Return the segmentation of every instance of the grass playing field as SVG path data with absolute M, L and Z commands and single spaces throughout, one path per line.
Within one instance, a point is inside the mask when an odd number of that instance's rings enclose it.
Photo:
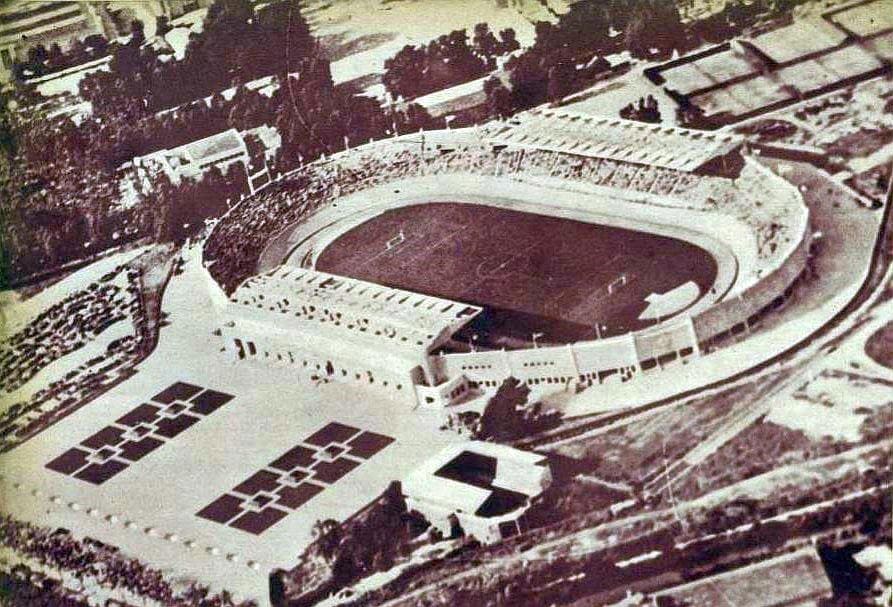
M 316 266 L 317 270 L 354 277 L 384 285 L 480 305 L 487 311 L 466 334 L 476 333 L 482 345 L 513 347 L 530 341 L 533 333 L 542 333 L 538 343 L 560 343 L 595 338 L 597 324 L 602 337 L 642 329 L 654 321 L 639 319 L 650 293 L 663 293 L 692 280 L 704 295 L 713 284 L 718 266 L 710 254 L 697 246 L 675 239 L 636 231 L 481 205 L 458 203 L 432 203 L 391 209 L 343 234 L 320 254 Z

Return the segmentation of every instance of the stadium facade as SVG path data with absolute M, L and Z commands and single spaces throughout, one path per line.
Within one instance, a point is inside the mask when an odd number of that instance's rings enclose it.
M 597 389 L 602 384 L 627 382 L 667 371 L 709 352 L 715 342 L 756 323 L 784 301 L 807 265 L 811 233 L 808 211 L 798 190 L 753 157 L 743 142 L 733 136 L 541 109 L 495 127 L 427 133 L 372 143 L 306 166 L 282 177 L 232 208 L 216 225 L 202 247 L 208 282 L 218 306 L 223 346 L 233 359 L 283 365 L 318 381 L 352 381 L 374 386 L 416 405 L 438 407 L 496 388 L 509 376 L 522 380 L 538 395 L 567 388 Z M 571 217 L 596 224 L 617 225 L 698 244 L 715 258 L 719 269 L 713 287 L 638 331 L 559 344 L 533 340 L 515 347 L 459 347 L 454 335 L 486 314 L 485 306 L 415 293 L 314 269 L 320 254 L 348 230 L 390 209 L 439 201 L 512 207 L 541 215 Z M 474 280 L 472 267 L 456 280 Z

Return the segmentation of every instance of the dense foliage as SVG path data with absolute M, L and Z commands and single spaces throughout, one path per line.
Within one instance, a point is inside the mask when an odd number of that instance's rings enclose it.
M 127 209 L 117 209 L 119 170 L 135 157 L 162 149 L 170 149 L 231 128 L 243 130 L 266 124 L 277 127 L 284 141 L 274 169 L 280 172 L 368 140 L 438 126 L 420 107 L 412 105 L 401 111 L 384 111 L 375 100 L 358 96 L 333 84 L 328 61 L 322 57 L 295 0 L 271 4 L 257 12 L 248 0 L 219 0 L 209 8 L 202 33 L 192 37 L 182 62 L 160 54 L 143 36 L 141 23 L 135 21 L 130 39 L 112 47 L 109 70 L 91 73 L 81 81 L 81 95 L 92 104 L 92 114 L 77 125 L 63 116 L 52 118 L 37 108 L 31 92 L 21 87 L 16 111 L 5 109 L 0 120 L 0 235 L 3 243 L 2 284 L 17 282 L 141 236 L 178 240 L 196 232 L 204 219 L 225 211 L 225 201 L 245 192 L 245 176 L 210 174 L 204 183 L 159 184 L 151 200 Z M 246 86 L 252 80 L 267 76 L 271 78 L 266 94 Z M 234 87 L 225 97 L 222 90 Z
M 484 22 L 475 26 L 472 44 L 468 44 L 468 36 L 466 30 L 457 30 L 437 38 L 422 46 L 407 45 L 394 56 L 385 62 L 385 73 L 381 79 L 391 96 L 409 99 L 466 82 L 478 78 L 495 69 L 497 57 L 518 49 L 519 45 L 511 28 L 501 31 L 498 39 Z

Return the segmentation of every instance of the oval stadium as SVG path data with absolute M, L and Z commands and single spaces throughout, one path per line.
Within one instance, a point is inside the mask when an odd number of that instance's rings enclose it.
M 223 348 L 235 359 L 287 366 L 318 381 L 361 382 L 415 405 L 442 406 L 495 390 L 508 376 L 518 378 L 539 395 L 567 388 L 590 389 L 662 373 L 708 353 L 730 335 L 740 332 L 782 303 L 806 265 L 810 231 L 808 211 L 798 190 L 765 167 L 736 136 L 538 109 L 495 127 L 421 133 L 351 149 L 279 177 L 235 206 L 216 224 L 203 246 L 203 262 L 218 311 Z

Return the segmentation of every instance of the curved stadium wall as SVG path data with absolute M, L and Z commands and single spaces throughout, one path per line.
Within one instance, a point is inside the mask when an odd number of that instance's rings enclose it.
M 589 386 L 611 381 L 628 381 L 641 373 L 649 374 L 698 356 L 711 347 L 711 342 L 756 321 L 783 301 L 806 266 L 810 243 L 809 213 L 791 185 L 761 167 L 770 183 L 759 185 L 765 195 L 781 192 L 790 197 L 792 189 L 799 202 L 785 243 L 767 248 L 761 242 L 760 251 L 772 249 L 760 261 L 753 277 L 738 277 L 741 288 L 733 289 L 733 295 L 691 315 L 679 316 L 644 330 L 613 337 L 558 346 L 432 355 L 432 365 L 444 383 L 464 374 L 472 385 L 491 390 L 511 375 L 525 382 L 538 392 L 578 383 Z M 496 155 L 488 145 L 469 143 L 468 132 L 441 135 L 438 148 L 428 155 L 411 136 L 373 143 L 312 164 L 280 177 L 262 190 L 237 204 L 215 225 L 202 247 L 202 260 L 215 301 L 223 303 L 239 284 L 255 273 L 262 252 L 273 236 L 346 196 L 409 177 L 421 175 L 467 175 L 473 178 L 494 173 L 529 180 L 530 158 L 537 162 L 536 151 L 521 155 L 516 174 L 511 174 L 511 166 L 488 166 Z M 546 160 L 552 166 L 547 181 L 555 182 L 554 167 L 571 162 L 552 150 Z M 453 137 L 459 142 L 454 146 L 442 144 Z M 579 187 L 581 182 L 569 179 L 570 187 Z M 618 199 L 630 198 L 618 190 Z M 420 386 L 420 395 L 429 388 Z M 649 193 L 649 200 L 659 200 Z

